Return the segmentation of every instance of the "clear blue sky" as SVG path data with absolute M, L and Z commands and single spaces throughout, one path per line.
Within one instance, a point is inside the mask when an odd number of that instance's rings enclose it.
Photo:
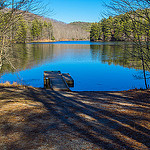
M 103 2 L 100 0 L 49 0 L 49 4 L 52 11 L 53 10 L 52 14 L 51 12 L 47 14 L 47 17 L 55 19 L 59 21 L 62 21 L 68 23 L 75 21 L 93 22 L 97 22 L 101 19 L 101 15 L 106 8 L 103 6 Z M 109 1 L 110 0 L 105 0 L 105 3 Z

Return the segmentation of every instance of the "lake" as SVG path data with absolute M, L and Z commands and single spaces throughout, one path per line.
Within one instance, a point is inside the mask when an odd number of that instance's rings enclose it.
M 18 44 L 13 46 L 9 53 L 10 59 L 17 69 L 15 73 L 7 63 L 2 67 L 1 74 L 0 82 L 4 82 L 8 81 L 12 83 L 14 81 L 24 84 L 29 85 L 36 87 L 44 87 L 43 78 L 43 71 L 60 71 L 63 73 L 69 73 L 75 81 L 75 86 L 70 90 L 77 91 L 111 91 L 126 90 L 136 88 L 144 88 L 144 80 L 139 80 L 134 76 L 142 76 L 142 71 L 140 65 L 140 61 L 130 57 L 127 51 L 133 48 L 132 44 L 121 42 L 101 42 L 79 41 L 62 41 L 64 42 L 42 43 Z

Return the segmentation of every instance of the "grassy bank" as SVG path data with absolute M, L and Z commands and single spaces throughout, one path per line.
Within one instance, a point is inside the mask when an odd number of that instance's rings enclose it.
M 0 149 L 22 150 L 33 149 L 41 149 L 39 150 L 52 149 L 70 150 L 79 149 L 132 149 L 145 150 L 150 148 L 150 108 L 150 90 L 141 91 L 137 90 L 117 92 L 58 92 L 47 90 L 30 87 L 14 85 L 2 85 L 1 83 L 0 88 Z

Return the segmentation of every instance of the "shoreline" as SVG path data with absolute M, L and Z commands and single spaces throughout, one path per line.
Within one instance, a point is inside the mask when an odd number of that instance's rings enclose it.
M 91 41 L 87 39 L 88 40 L 81 40 L 77 39 L 73 40 L 69 39 L 62 39 L 60 40 L 37 40 L 29 42 L 28 42 L 25 44 L 30 43 L 38 43 L 47 42 L 54 43 L 52 42 L 57 42 L 70 41 Z
M 66 41 L 90 41 L 90 39 L 73 39 L 75 40 L 70 39 L 66 39 L 54 40 L 50 40 L 45 39 L 41 40 L 35 40 L 31 41 L 33 40 L 29 41 L 28 41 L 24 43 L 19 43 L 15 42 L 11 44 L 23 44 L 36 43 L 49 42 L 59 42 L 63 41 L 61 42 Z M 96 41 L 92 41 L 90 42 L 94 42 Z
M 13 82 L 11 85 L 11 83 L 7 81 L 8 82 L 2 83 L 0 83 L 0 87 L 5 88 L 17 88 L 15 87 L 24 88 L 31 88 L 35 89 L 48 90 L 52 90 L 50 89 L 46 89 L 43 87 L 44 88 L 40 87 L 35 87 L 28 85 L 24 85 L 16 83 L 18 82 Z M 74 91 L 70 90 L 70 92 L 102 92 L 100 93 L 105 92 L 132 92 L 136 91 L 134 92 L 139 91 L 137 92 L 144 91 L 149 91 L 150 89 L 143 89 L 139 88 L 141 89 L 135 88 L 134 89 L 122 90 L 118 90 L 114 91 L 116 90 L 112 90 L 108 91 L 110 90 L 106 91 L 97 91 L 99 90 L 95 91 L 88 91 L 90 90 L 86 91 L 87 90 L 83 91 Z

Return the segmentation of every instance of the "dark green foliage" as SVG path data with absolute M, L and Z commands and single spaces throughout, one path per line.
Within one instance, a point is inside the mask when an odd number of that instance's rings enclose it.
M 32 40 L 51 40 L 51 39 L 53 35 L 53 27 L 51 21 L 47 19 L 48 20 L 40 19 L 37 15 L 34 19 L 32 18 L 27 18 L 25 14 L 15 14 L 13 17 L 14 21 L 13 22 L 9 24 L 10 21 L 12 16 L 11 12 L 7 11 L 5 12 L 0 12 L 0 41 L 2 41 L 2 36 L 4 40 L 4 37 L 7 38 L 7 42 L 10 43 L 24 43 L 29 42 Z
M 49 21 L 44 21 L 36 18 L 32 21 L 28 20 L 25 20 L 23 16 L 19 16 L 16 23 L 15 22 L 14 29 L 14 42 L 19 43 L 23 43 L 28 42 L 32 40 L 51 40 L 51 39 L 53 35 L 53 27 L 50 21 L 48 20 Z
M 42 31 L 42 25 L 40 21 L 39 21 L 35 18 L 32 22 L 31 31 L 30 29 L 33 40 L 38 39 L 39 39 L 40 34 Z
M 15 36 L 15 41 L 18 43 L 25 43 L 26 39 L 27 31 L 27 26 L 25 21 L 22 17 L 21 15 L 18 21 L 16 27 L 17 25 L 17 28 Z
M 150 31 L 149 20 L 145 19 L 145 14 L 149 15 L 148 16 L 147 18 L 149 18 L 150 16 L 150 11 L 145 9 L 146 10 L 139 10 L 125 13 L 114 17 L 110 17 L 107 19 L 102 19 L 97 25 L 100 27 L 96 27 L 96 24 L 94 25 L 93 23 L 92 25 L 90 33 L 90 40 L 92 41 L 96 41 L 100 39 L 103 41 L 126 41 L 141 40 L 141 41 L 145 40 L 145 38 L 149 40 L 150 35 Z M 99 34 L 99 38 L 98 36 Z M 145 12 L 146 11 L 148 12 Z
M 56 37 L 52 36 L 51 40 L 55 40 L 55 38 Z
M 100 34 L 100 32 L 99 28 L 100 30 L 98 23 L 93 23 L 91 26 L 90 36 L 90 40 L 93 41 L 99 40 Z
M 35 41 L 42 41 L 61 40 L 67 39 L 70 40 L 72 39 L 77 40 L 81 39 L 84 40 L 89 40 L 89 34 L 91 23 L 86 23 L 82 22 L 68 24 L 51 19 L 42 17 L 29 12 L 18 11 L 18 13 L 13 13 L 13 17 L 12 14 L 11 9 L 7 9 L 4 11 L 0 11 L 0 41 L 4 35 L 8 43 L 21 43 Z M 21 13 L 22 15 L 22 21 L 19 19 L 20 15 Z
M 101 26 L 102 30 L 103 38 L 104 41 L 108 41 L 111 40 L 112 34 L 112 30 L 110 29 L 113 29 L 113 25 L 112 21 L 113 23 L 112 17 L 107 18 L 109 19 L 103 19 L 101 22 Z

